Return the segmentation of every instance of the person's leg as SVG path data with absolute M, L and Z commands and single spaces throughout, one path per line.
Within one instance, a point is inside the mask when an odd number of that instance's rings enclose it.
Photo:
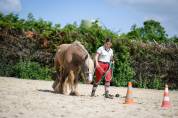
M 113 99 L 114 96 L 110 94 L 109 95 L 109 91 L 110 81 L 105 81 L 105 97 L 108 98 Z
M 96 68 L 96 73 L 95 71 L 96 75 L 96 80 L 94 81 L 92 90 L 91 95 L 92 97 L 95 96 L 95 93 L 100 81 L 101 80 L 104 73 L 102 70 L 101 67 L 102 69 L 102 65 L 100 65 L 101 68 Z
M 91 97 L 95 96 L 95 93 L 98 86 L 98 85 L 99 84 L 94 82 L 91 94 Z
M 110 81 L 105 81 L 105 95 L 110 93 L 109 92 Z
M 106 72 L 105 83 L 105 97 L 107 98 L 111 98 L 112 100 L 113 96 L 109 94 L 109 90 L 110 82 L 112 78 L 112 70 L 108 70 L 110 71 L 107 73 Z

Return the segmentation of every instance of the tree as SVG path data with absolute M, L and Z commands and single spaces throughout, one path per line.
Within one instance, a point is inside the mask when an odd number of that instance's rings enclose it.
M 174 35 L 176 36 L 171 37 L 170 40 L 176 43 L 178 43 L 178 36 Z
M 132 24 L 131 31 L 127 34 L 129 39 L 140 40 L 144 39 L 143 38 L 143 28 L 138 28 L 136 24 L 134 24 L 133 26 Z
M 159 41 L 165 41 L 167 39 L 167 35 L 165 31 L 164 27 L 161 26 L 160 22 L 152 20 L 148 20 L 144 22 L 144 30 L 143 28 L 144 32 L 144 37 L 142 37 L 146 40 L 149 40 L 154 41 L 152 40 Z
M 144 22 L 143 25 L 145 26 L 141 27 L 136 27 L 138 26 L 134 25 L 131 27 L 131 31 L 130 32 L 129 31 L 127 35 L 129 39 L 139 40 L 152 41 L 158 41 L 158 42 L 167 40 L 167 35 L 163 26 L 161 26 L 160 22 L 152 20 L 148 20 Z
M 32 13 L 28 13 L 27 20 L 30 21 L 34 21 L 35 19 Z

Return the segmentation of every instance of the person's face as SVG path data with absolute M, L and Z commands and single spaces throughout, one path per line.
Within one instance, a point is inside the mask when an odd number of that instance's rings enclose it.
M 104 45 L 106 49 L 109 49 L 112 45 L 112 43 L 110 42 L 106 42 Z

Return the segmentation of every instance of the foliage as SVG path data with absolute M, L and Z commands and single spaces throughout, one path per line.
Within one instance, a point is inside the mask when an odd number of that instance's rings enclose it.
M 169 40 L 174 42 L 178 44 L 178 36 L 174 36 L 169 39 Z
M 32 79 L 37 80 L 35 79 L 44 80 L 50 80 L 51 78 L 51 69 L 50 69 L 47 67 L 41 67 L 40 64 L 36 63 L 38 62 L 25 61 L 21 61 L 14 66 L 14 70 L 16 74 L 17 77 L 25 79 Z
M 118 40 L 120 39 L 116 40 L 113 46 L 113 47 L 115 51 L 115 66 L 114 71 L 113 82 L 112 84 L 116 86 L 127 86 L 127 84 L 129 81 L 133 81 L 135 73 L 132 66 L 131 65 L 131 60 L 129 50 L 124 41 L 124 40 Z
M 135 82 L 135 86 L 145 88 L 155 88 L 159 89 L 164 88 L 164 84 L 167 83 L 170 85 L 170 88 L 175 89 L 178 84 L 178 68 L 176 65 L 178 64 L 177 59 L 178 61 L 178 46 L 173 43 L 156 44 L 152 43 L 151 44 L 147 43 L 133 41 L 131 45 L 131 49 L 130 51 L 131 57 L 133 61 L 132 63 L 134 70 L 136 74 L 134 78 Z
M 50 75 L 53 70 L 53 60 L 56 50 L 57 46 L 64 43 L 70 43 L 76 40 L 80 41 L 92 55 L 96 52 L 97 48 L 103 45 L 105 37 L 111 37 L 113 40 L 113 46 L 115 59 L 114 70 L 114 76 L 112 81 L 112 85 L 117 86 L 127 86 L 127 82 L 130 81 L 134 82 L 134 86 L 138 87 L 147 88 L 154 88 L 159 89 L 163 88 L 165 83 L 169 83 L 171 86 L 171 88 L 178 88 L 178 67 L 176 66 L 178 63 L 178 53 L 177 36 L 169 38 L 168 37 L 164 29 L 158 21 L 150 20 L 144 22 L 142 27 L 138 27 L 137 25 L 133 25 L 130 32 L 123 34 L 119 35 L 110 30 L 105 27 L 101 26 L 98 20 L 93 21 L 89 21 L 83 20 L 78 26 L 75 22 L 71 24 L 67 24 L 62 28 L 60 24 L 55 24 L 54 26 L 51 22 L 40 19 L 35 19 L 32 13 L 29 13 L 27 19 L 21 19 L 16 15 L 12 14 L 4 15 L 0 13 L 0 76 L 16 76 L 24 78 L 37 79 L 49 79 Z M 21 61 L 23 60 L 29 60 L 27 61 Z
M 162 27 L 160 23 L 157 21 L 152 20 L 148 20 L 144 22 L 143 25 L 145 26 L 141 27 L 138 27 L 135 25 L 132 26 L 131 30 L 128 34 L 128 37 L 131 39 L 137 40 L 152 41 L 152 42 L 155 41 L 162 42 L 167 40 L 167 35 L 165 31 L 164 27 Z
M 6 64 L 2 62 L 0 64 L 0 75 L 3 76 L 15 76 L 14 71 L 11 64 Z

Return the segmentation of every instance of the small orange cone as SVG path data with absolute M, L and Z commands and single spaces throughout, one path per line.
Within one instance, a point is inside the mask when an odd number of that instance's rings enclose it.
M 164 95 L 161 107 L 167 109 L 171 107 L 169 96 L 168 87 L 167 83 L 165 86 L 165 88 Z
M 132 89 L 132 83 L 130 82 L 128 82 L 128 87 L 126 96 L 125 100 L 125 104 L 133 104 L 134 102 L 132 96 L 132 92 L 133 94 Z

